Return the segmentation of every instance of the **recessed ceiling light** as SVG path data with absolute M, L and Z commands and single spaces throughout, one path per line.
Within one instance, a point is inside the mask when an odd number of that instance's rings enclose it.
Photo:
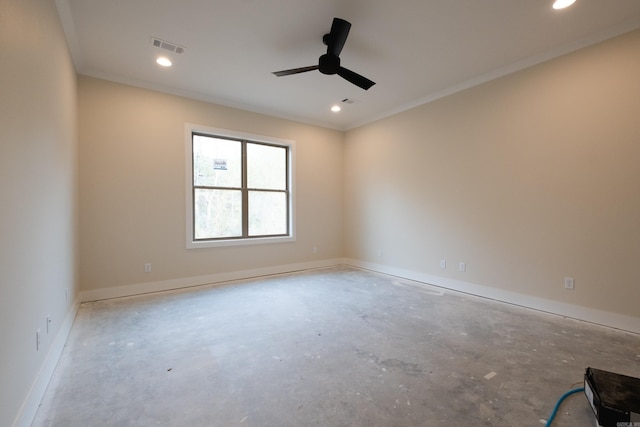
M 577 0 L 555 0 L 555 2 L 553 4 L 553 8 L 556 9 L 562 9 L 567 7 L 573 4 Z
M 335 105 L 331 107 L 331 111 L 333 112 L 337 112 L 341 111 L 341 107 L 339 105 Z
M 156 63 L 164 67 L 170 67 L 172 64 L 171 60 L 169 58 L 165 57 L 159 57 L 156 59 Z

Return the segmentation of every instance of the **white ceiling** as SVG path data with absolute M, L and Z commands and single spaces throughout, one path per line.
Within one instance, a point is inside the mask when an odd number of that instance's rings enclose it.
M 78 73 L 148 88 L 337 129 L 348 129 L 554 57 L 640 27 L 640 0 L 579 0 L 570 8 L 559 11 L 551 9 L 551 0 L 167 0 L 55 0 Z M 334 75 L 328 76 L 316 71 L 285 77 L 274 77 L 273 71 L 318 64 L 318 57 L 327 51 L 321 36 L 329 32 L 334 16 L 352 22 L 352 28 L 341 55 L 342 65 L 376 82 L 367 92 Z M 151 36 L 185 46 L 183 55 L 168 54 L 175 64 L 166 70 L 154 63 L 156 56 L 169 53 L 151 45 Z M 344 104 L 341 113 L 332 113 L 328 108 L 346 98 L 355 100 L 355 104 Z

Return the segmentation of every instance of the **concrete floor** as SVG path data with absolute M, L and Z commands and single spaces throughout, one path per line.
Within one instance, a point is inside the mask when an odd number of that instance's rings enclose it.
M 542 426 L 561 394 L 580 385 L 587 366 L 640 377 L 640 336 L 364 271 L 343 267 L 246 281 L 215 287 L 82 304 L 61 358 L 35 420 L 35 426 Z M 553 426 L 595 426 L 595 419 L 583 392 L 567 398 Z

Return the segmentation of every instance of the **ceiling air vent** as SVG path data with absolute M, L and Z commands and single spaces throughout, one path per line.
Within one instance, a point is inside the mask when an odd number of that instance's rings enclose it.
M 183 54 L 185 50 L 184 47 L 174 43 L 163 40 L 158 38 L 152 37 L 151 40 L 151 44 L 155 47 L 159 48 L 178 54 Z

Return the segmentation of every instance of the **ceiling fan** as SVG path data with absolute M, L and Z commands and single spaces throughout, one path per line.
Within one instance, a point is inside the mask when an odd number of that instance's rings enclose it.
M 280 77 L 317 70 L 324 74 L 331 75 L 337 74 L 341 77 L 365 90 L 367 90 L 376 83 L 352 71 L 341 66 L 339 57 L 347 38 L 351 25 L 349 22 L 339 18 L 334 18 L 330 33 L 323 36 L 323 42 L 327 47 L 327 53 L 320 56 L 318 65 L 304 67 L 273 72 L 276 76 Z

